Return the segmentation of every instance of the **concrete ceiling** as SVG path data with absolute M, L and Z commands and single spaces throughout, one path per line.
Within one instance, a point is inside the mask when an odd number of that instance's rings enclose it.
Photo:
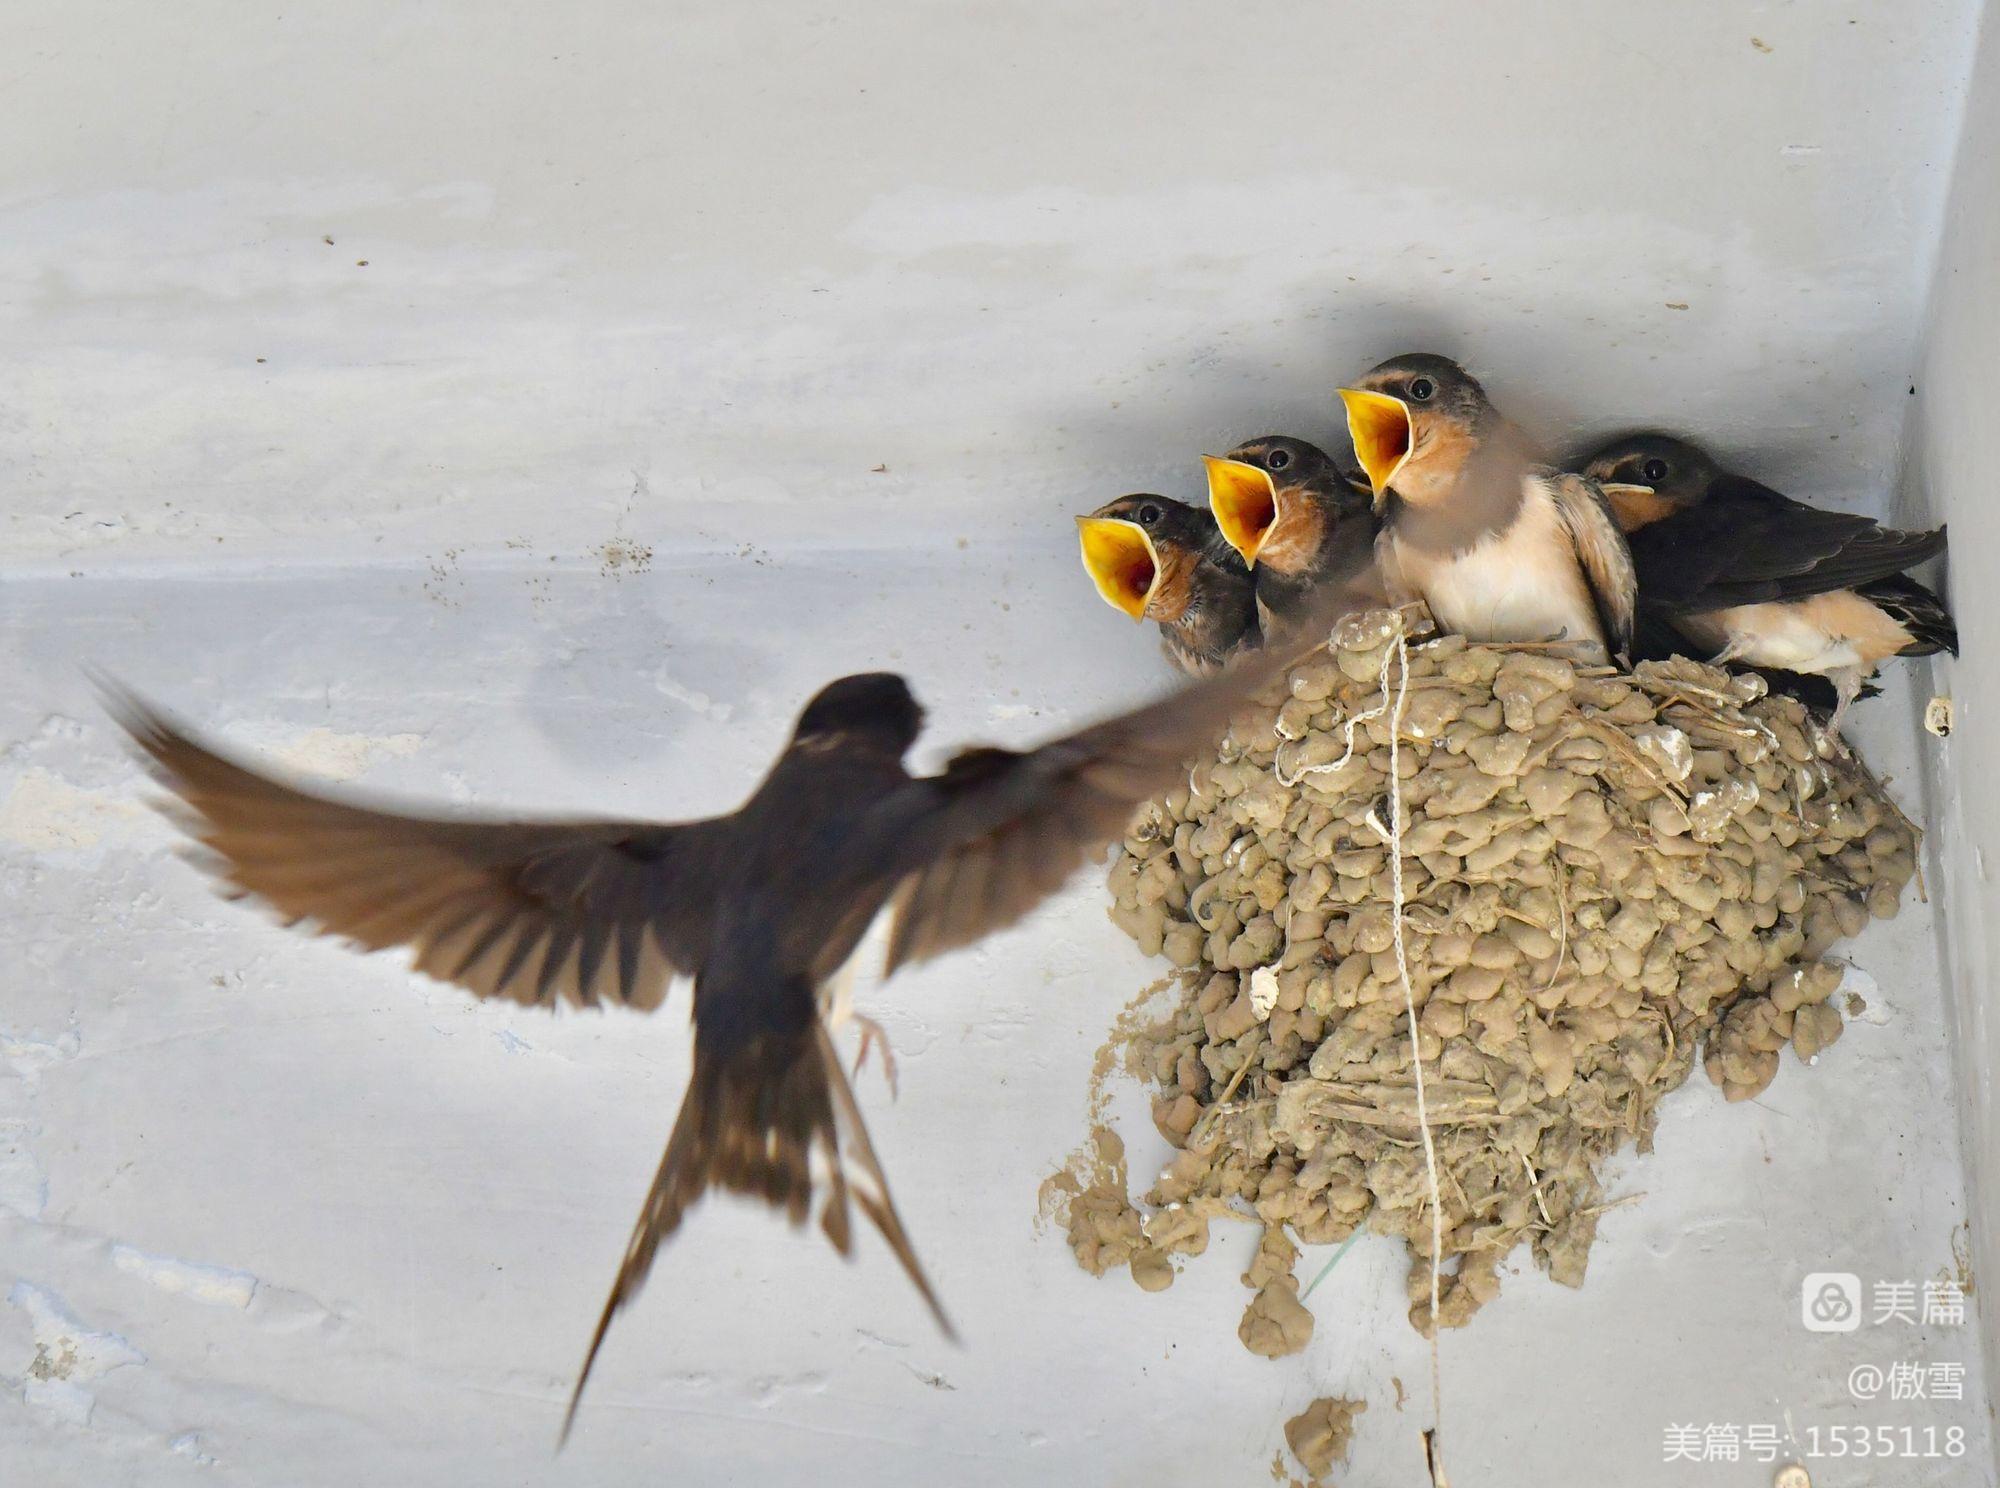
M 1638 420 L 1685 424 L 1738 449 L 1752 467 L 1845 499 L 1877 501 L 1892 468 L 1978 9 L 1972 0 L 1818 4 L 1362 3 L 1055 7 L 888 0 L 842 13 L 802 0 L 730 8 L 604 0 L 564 7 L 143 5 L 114 0 L 18 19 L 0 125 L 14 145 L 0 164 L 0 456 L 7 563 L 86 571 L 121 562 L 414 562 L 437 552 L 569 560 L 618 532 L 684 547 L 1006 536 L 1066 547 L 1064 514 L 1121 489 L 1191 490 L 1197 449 L 1274 428 L 1335 440 L 1334 382 L 1396 349 L 1425 345 L 1468 358 L 1505 405 L 1554 442 Z

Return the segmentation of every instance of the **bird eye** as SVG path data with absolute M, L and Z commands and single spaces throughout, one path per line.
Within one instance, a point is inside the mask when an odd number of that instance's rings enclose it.
M 1411 399 L 1417 402 L 1428 402 L 1435 394 L 1435 385 L 1432 380 L 1426 377 L 1417 377 L 1408 384 L 1408 392 Z
M 1291 452 L 1282 448 L 1275 448 L 1267 452 L 1265 461 L 1267 468 L 1274 471 L 1281 470 L 1289 466 L 1292 461 Z
M 1139 522 L 1143 525 L 1149 526 L 1157 524 L 1163 516 L 1163 511 L 1159 506 L 1152 503 L 1145 503 L 1139 507 L 1136 514 Z
M 1642 473 L 1646 482 L 1657 483 L 1665 479 L 1669 473 L 1667 464 L 1663 459 L 1653 458 L 1646 461 L 1642 468 Z

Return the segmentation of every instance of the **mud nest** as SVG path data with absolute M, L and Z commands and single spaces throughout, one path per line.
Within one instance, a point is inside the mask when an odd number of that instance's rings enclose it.
M 1841 1035 L 1840 967 L 1824 958 L 1874 916 L 1892 916 L 1916 867 L 1916 832 L 1858 762 L 1824 740 L 1796 701 L 1765 696 L 1762 681 L 1679 659 L 1623 672 L 1541 648 L 1475 645 L 1451 636 L 1410 644 L 1400 747 L 1406 947 L 1443 1196 L 1443 1326 L 1460 1326 L 1499 1289 L 1499 1263 L 1523 1241 L 1554 1280 L 1580 1286 L 1604 1199 L 1598 1169 L 1627 1143 L 1649 1149 L 1659 1101 L 1687 1080 L 1697 1056 L 1731 1101 L 1754 1097 L 1776 1076 L 1787 1044 L 1807 1063 Z M 1305 1347 L 1313 1320 L 1298 1298 L 1295 1243 L 1337 1243 L 1363 1227 L 1409 1244 L 1411 1323 L 1429 1332 L 1430 1215 L 1403 995 L 1392 945 L 1387 667 L 1399 617 L 1381 612 L 1349 620 L 1172 792 L 1138 816 L 1110 873 L 1114 922 L 1177 968 L 1178 1001 L 1163 1023 L 1125 1028 L 1125 1064 L 1158 1085 L 1153 1120 L 1177 1151 L 1139 1208 L 1127 1197 L 1118 1140 L 1100 1126 L 1095 1168 L 1063 1180 L 1071 1244 L 1093 1272 L 1125 1264 L 1149 1290 L 1171 1283 L 1173 1256 L 1201 1253 L 1215 1217 L 1251 1217 L 1265 1225 L 1240 1336 L 1251 1350 L 1276 1357 Z

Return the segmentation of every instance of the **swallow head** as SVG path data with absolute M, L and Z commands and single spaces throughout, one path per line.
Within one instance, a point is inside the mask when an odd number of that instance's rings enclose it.
M 1621 437 L 1603 446 L 1585 464 L 1583 473 L 1600 484 L 1623 530 L 1630 532 L 1703 500 L 1711 482 L 1721 473 L 1712 458 L 1694 444 L 1663 433 L 1641 433 Z
M 1428 458 L 1449 448 L 1468 449 L 1492 416 L 1491 405 L 1478 381 L 1456 362 L 1437 354 L 1417 353 L 1395 357 L 1370 370 L 1352 386 L 1339 389 L 1355 453 L 1369 481 L 1376 505 L 1381 506 L 1398 477 L 1416 471 Z
M 1184 581 L 1215 533 L 1204 514 L 1182 502 L 1154 494 L 1140 493 L 1120 497 L 1077 519 L 1082 563 L 1104 601 L 1137 621 L 1148 619 L 1170 624 L 1184 613 L 1191 596 Z
M 925 714 L 901 675 L 879 672 L 849 675 L 826 685 L 809 701 L 799 717 L 793 733 L 793 746 L 808 744 L 821 747 L 834 742 L 848 742 L 892 750 L 899 757 L 917 740 Z
M 1266 435 L 1237 446 L 1224 458 L 1205 456 L 1211 512 L 1222 535 L 1249 565 L 1291 551 L 1287 540 L 1306 514 L 1308 498 L 1317 497 L 1322 504 L 1350 498 L 1358 478 L 1343 471 L 1330 456 L 1312 443 L 1286 436 Z

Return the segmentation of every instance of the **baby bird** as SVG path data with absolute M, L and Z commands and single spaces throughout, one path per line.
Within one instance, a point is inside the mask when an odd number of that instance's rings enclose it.
M 1608 443 L 1587 462 L 1586 474 L 1601 483 L 1631 546 L 1644 608 L 1715 660 L 1824 676 L 1834 685 L 1838 700 L 1828 727 L 1836 735 L 1846 710 L 1882 660 L 1958 651 L 1956 627 L 1939 596 L 1904 572 L 1946 551 L 1946 529 L 1914 533 L 1886 528 L 1867 517 L 1819 510 L 1723 468 L 1699 446 L 1664 434 L 1638 434 Z
M 1410 354 L 1382 363 L 1341 394 L 1355 448 L 1382 516 L 1381 565 L 1389 588 L 1424 599 L 1440 626 L 1482 641 L 1584 640 L 1623 655 L 1631 644 L 1636 584 L 1627 547 L 1602 493 L 1591 480 L 1534 463 L 1520 434 L 1494 408 L 1480 384 L 1458 364 L 1440 355 Z
M 1211 510 L 1218 530 L 1254 574 L 1258 620 L 1267 637 L 1295 630 L 1331 583 L 1348 585 L 1357 605 L 1382 602 L 1385 594 L 1373 561 L 1378 528 L 1365 485 L 1360 488 L 1323 450 L 1302 440 L 1272 435 L 1241 443 L 1224 458 L 1205 456 Z
M 1259 647 L 1261 635 L 1251 573 L 1205 511 L 1162 495 L 1124 495 L 1077 520 L 1083 564 L 1105 601 L 1136 620 L 1153 620 L 1159 627 L 1165 654 L 1180 671 L 1196 676 L 1215 673 L 1237 656 Z

